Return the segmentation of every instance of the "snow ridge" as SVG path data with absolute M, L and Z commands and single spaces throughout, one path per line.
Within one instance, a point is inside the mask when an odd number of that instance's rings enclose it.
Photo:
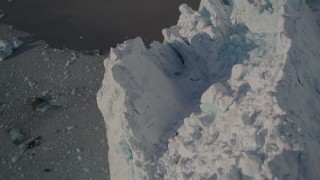
M 102 87 L 97 96 L 98 105 L 105 119 L 108 131 L 110 173 L 111 179 L 315 179 L 320 175 L 315 167 L 319 167 L 319 121 L 320 115 L 316 110 L 320 108 L 319 65 L 320 50 L 317 44 L 320 39 L 316 16 L 302 0 L 202 0 L 198 11 L 194 11 L 185 4 L 180 6 L 181 15 L 177 25 L 163 31 L 165 39 L 163 43 L 154 42 L 148 50 L 140 38 L 129 40 L 111 50 L 110 55 L 105 61 L 106 72 Z

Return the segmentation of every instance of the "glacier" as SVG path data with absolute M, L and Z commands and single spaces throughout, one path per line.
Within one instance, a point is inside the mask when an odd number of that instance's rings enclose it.
M 111 49 L 109 57 L 104 61 L 105 74 L 102 86 L 97 95 L 97 101 L 106 123 L 109 148 L 110 179 L 192 179 L 196 180 L 209 179 L 317 179 L 320 175 L 317 167 L 320 167 L 320 111 L 320 45 L 319 16 L 315 10 L 319 5 L 319 1 L 305 0 L 202 0 L 198 10 L 194 10 L 184 4 L 179 7 L 181 14 L 177 25 L 163 30 L 164 42 L 153 42 L 148 49 L 140 37 L 126 41 Z

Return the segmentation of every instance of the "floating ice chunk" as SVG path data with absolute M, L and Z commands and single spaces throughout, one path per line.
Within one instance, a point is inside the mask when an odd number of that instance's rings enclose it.
M 91 170 L 90 169 L 86 167 L 82 169 L 87 173 Z
M 76 126 L 75 125 L 71 125 L 67 127 L 67 130 L 71 131 L 71 130 L 75 129 Z
M 66 51 L 63 49 L 54 48 L 56 49 L 52 50 L 56 53 L 62 53 Z
M 35 87 L 37 84 L 37 82 L 35 81 L 29 81 L 28 83 L 31 88 Z
M 19 161 L 22 157 L 19 155 L 15 155 L 17 156 L 13 156 L 11 159 L 12 163 L 15 163 Z
M 21 132 L 21 130 L 17 128 L 14 128 L 10 130 L 10 133 L 9 131 L 11 141 L 15 144 L 19 144 L 23 142 L 25 139 L 26 141 L 26 136 L 25 134 Z
M 72 53 L 71 57 L 70 58 L 67 62 L 65 66 L 67 67 L 73 64 L 74 62 L 75 64 L 75 62 L 78 58 L 78 54 L 76 53 Z
M 24 42 L 17 40 L 19 39 L 13 38 L 11 42 L 13 43 L 13 48 L 17 48 L 21 46 L 23 43 Z
M 0 20 L 3 19 L 6 15 L 6 14 L 0 14 Z M 1 10 L 0 12 L 1 13 Z
M 41 97 L 34 97 L 32 100 L 32 106 L 35 111 L 44 112 L 45 112 L 56 107 L 58 107 L 52 104 L 51 105 L 50 99 L 51 101 L 51 97 L 49 96 L 45 96 Z
M 83 159 L 81 155 L 78 155 L 77 158 L 79 161 L 83 161 L 81 160 Z
M 0 40 L 0 61 L 6 60 L 4 59 L 8 57 L 13 53 L 13 50 L 19 47 L 23 44 L 23 42 L 18 40 L 19 39 L 13 38 L 9 40 Z

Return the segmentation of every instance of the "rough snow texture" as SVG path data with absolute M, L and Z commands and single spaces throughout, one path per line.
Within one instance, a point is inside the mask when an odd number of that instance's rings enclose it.
M 127 41 L 111 50 L 110 57 L 105 60 L 106 71 L 103 85 L 98 94 L 98 103 L 107 124 L 108 133 L 110 172 L 111 179 L 286 179 L 317 179 L 320 175 L 320 157 L 319 153 L 320 147 L 320 77 L 320 46 L 319 48 L 320 30 L 317 22 L 317 15 L 301 0 L 202 0 L 198 11 L 194 11 L 186 5 L 181 5 L 180 10 L 182 14 L 177 25 L 163 31 L 165 39 L 163 43 L 154 42 L 148 50 L 140 38 Z M 313 7 L 315 1 L 307 1 Z

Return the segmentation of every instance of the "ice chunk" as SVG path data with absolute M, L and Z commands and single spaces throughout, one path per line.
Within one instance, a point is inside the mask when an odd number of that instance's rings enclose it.
M 207 109 L 210 108 L 210 103 L 213 112 L 220 110 L 224 111 L 225 110 L 230 106 L 233 100 L 233 98 L 227 94 L 229 93 L 222 83 L 217 83 L 209 87 L 209 89 L 202 95 L 201 99 L 202 107 L 201 105 L 202 110 L 206 111 L 210 111 Z
M 244 68 L 242 64 L 237 64 L 233 66 L 232 71 L 231 80 L 236 80 L 241 79 L 241 78 L 243 74 Z
M 6 15 L 6 14 L 0 14 L 0 20 L 3 19 Z M 1 13 L 1 10 L 0 12 Z
M 32 106 L 35 111 L 44 112 L 45 112 L 55 107 L 57 106 L 55 106 L 50 103 L 50 97 L 43 96 L 45 97 L 34 97 L 32 100 Z
M 21 132 L 21 129 L 15 128 L 14 128 L 10 130 L 10 133 L 9 131 L 11 141 L 15 144 L 20 144 L 24 141 L 26 140 L 26 136 L 25 134 Z
M 11 158 L 12 163 L 15 163 L 19 161 L 22 157 L 21 155 L 16 155 Z
M 65 66 L 67 67 L 75 63 L 76 59 L 77 60 L 79 55 L 78 54 L 74 52 L 75 53 L 72 53 L 71 57 L 70 57 Z
M 122 147 L 122 151 L 123 151 L 125 155 L 126 153 L 126 157 L 128 161 L 133 159 L 132 155 L 133 157 L 132 151 L 129 144 L 124 140 L 120 142 L 120 146 Z
M 243 174 L 250 177 L 254 177 L 256 172 L 258 172 L 259 165 L 262 163 L 260 158 L 258 157 L 247 153 L 243 153 L 241 157 L 239 162 L 239 166 L 241 169 Z
M 17 38 L 13 38 L 9 40 L 0 40 L 0 61 L 6 60 L 4 59 L 8 57 L 13 53 L 13 50 L 19 47 L 23 44 L 23 42 L 18 40 Z

